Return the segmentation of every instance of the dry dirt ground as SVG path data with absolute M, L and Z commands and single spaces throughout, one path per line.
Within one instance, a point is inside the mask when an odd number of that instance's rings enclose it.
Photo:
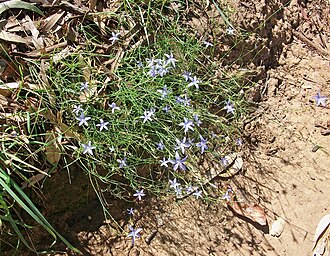
M 238 44 L 223 62 L 224 66 L 241 56 L 239 67 L 256 69 L 256 75 L 253 79 L 256 85 L 254 89 L 246 93 L 251 94 L 251 99 L 257 107 L 251 118 L 244 121 L 244 128 L 242 152 L 244 161 L 243 169 L 231 179 L 217 181 L 219 203 L 203 203 L 193 198 L 188 198 L 179 202 L 161 198 L 155 199 L 148 205 L 140 205 L 134 219 L 135 227 L 143 227 L 141 238 L 137 239 L 134 247 L 131 246 L 131 239 L 120 236 L 107 224 L 102 222 L 102 210 L 96 200 L 91 200 L 87 208 L 70 216 L 57 227 L 86 255 L 146 255 L 165 256 L 216 255 L 236 256 L 240 255 L 281 256 L 304 256 L 311 255 L 314 232 L 319 221 L 323 216 L 330 213 L 330 147 L 329 136 L 324 135 L 330 128 L 330 103 L 325 107 L 317 107 L 313 98 L 318 91 L 324 96 L 330 96 L 330 19 L 329 15 L 330 3 L 324 0 L 306 1 L 269 0 L 251 1 L 236 0 L 231 2 L 234 23 L 244 31 L 253 31 L 252 36 Z M 220 191 L 225 183 L 231 186 L 240 200 L 257 204 L 265 209 L 268 222 L 268 226 L 261 226 L 236 215 L 227 208 Z M 115 201 L 110 211 L 127 232 L 130 221 L 126 214 L 126 205 L 118 205 Z M 278 237 L 270 236 L 269 231 L 273 222 L 280 217 L 285 221 L 283 233 Z M 71 202 L 71 197 L 67 190 L 54 188 L 52 196 Z M 205 33 L 210 26 L 199 24 L 195 25 Z M 72 182 L 84 184 L 73 173 Z M 71 191 L 71 193 L 81 193 L 89 188 L 81 186 L 81 191 Z

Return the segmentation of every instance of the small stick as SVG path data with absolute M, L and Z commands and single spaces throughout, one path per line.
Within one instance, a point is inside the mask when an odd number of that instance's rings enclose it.
M 322 55 L 324 55 L 328 57 L 329 57 L 329 55 L 328 51 L 327 51 L 321 47 L 310 40 L 304 35 L 301 32 L 293 31 L 293 35 L 308 45 L 312 47 L 318 52 Z

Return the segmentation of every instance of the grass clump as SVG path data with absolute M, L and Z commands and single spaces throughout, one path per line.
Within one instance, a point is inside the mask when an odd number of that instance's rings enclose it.
M 3 176 L 22 179 L 31 186 L 31 179 L 37 171 L 47 177 L 56 169 L 70 170 L 71 165 L 78 164 L 89 176 L 107 214 L 107 203 L 101 194 L 106 193 L 126 201 L 143 200 L 143 196 L 167 196 L 172 187 L 177 198 L 193 192 L 197 199 L 203 197 L 203 191 L 199 188 L 209 179 L 200 172 L 199 165 L 204 161 L 218 161 L 238 148 L 240 119 L 245 115 L 246 102 L 240 91 L 244 88 L 241 76 L 228 74 L 219 68 L 215 60 L 215 46 L 189 29 L 182 19 L 185 8 L 171 9 L 168 1 L 151 1 L 147 3 L 124 1 L 117 13 L 93 13 L 93 15 L 106 18 L 101 30 L 89 17 L 77 23 L 74 28 L 78 35 L 74 42 L 62 50 L 55 51 L 41 59 L 26 58 L 28 75 L 25 79 L 27 86 L 23 86 L 15 99 L 21 106 L 14 115 L 23 117 L 23 121 L 7 120 L 5 132 L 16 138 L 3 140 L 7 153 L 3 166 Z M 25 210 L 32 209 L 50 233 L 59 236 L 40 215 L 35 206 L 31 204 Z M 9 164 L 10 155 L 16 155 Z M 8 166 L 13 171 L 14 175 L 8 172 Z M 179 186 L 178 181 L 186 186 Z

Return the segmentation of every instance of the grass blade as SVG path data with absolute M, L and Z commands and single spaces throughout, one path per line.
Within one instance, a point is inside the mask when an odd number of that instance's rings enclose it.
M 33 5 L 29 3 L 23 1 L 17 0 L 10 0 L 12 1 L 7 1 L 3 3 L 0 3 L 0 14 L 1 14 L 6 11 L 10 9 L 24 9 L 32 11 L 37 13 L 43 16 L 44 16 L 43 12 L 40 9 Z

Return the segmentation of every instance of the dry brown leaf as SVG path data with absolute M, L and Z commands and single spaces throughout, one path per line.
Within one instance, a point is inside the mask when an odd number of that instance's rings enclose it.
M 248 218 L 257 223 L 258 223 L 263 226 L 267 224 L 267 220 L 264 208 L 263 208 L 256 204 L 252 204 L 235 202 L 228 202 L 227 205 L 231 207 L 229 208 L 237 214 Z
M 32 43 L 32 38 L 30 37 L 24 37 L 24 38 L 18 35 L 11 33 L 3 31 L 1 31 L 0 34 L 0 39 L 5 41 L 17 43 L 21 43 L 29 45 Z
M 35 25 L 31 19 L 27 14 L 25 18 L 26 22 L 24 23 L 23 23 L 25 28 L 30 31 L 31 31 L 32 37 L 31 39 L 36 49 L 43 49 L 44 47 L 44 45 L 42 37 L 39 37 L 39 32 Z
M 51 130 L 48 130 L 45 137 L 46 137 L 46 145 L 45 150 L 46 158 L 50 163 L 54 165 L 58 163 L 61 157 L 61 136 L 59 132 L 58 134 L 58 129 L 55 128 Z
M 27 187 L 31 187 L 36 183 L 45 178 L 47 176 L 44 174 L 37 174 L 28 179 L 28 181 L 23 182 L 21 187 L 23 189 Z
M 44 24 L 42 28 L 42 31 L 46 33 L 48 33 L 53 30 L 54 33 L 60 28 L 63 26 L 56 26 L 54 29 L 54 27 L 63 16 L 65 13 L 65 11 L 63 11 L 54 14 L 48 17 L 44 20 Z
M 15 82 L 11 82 L 13 83 L 8 83 L 0 84 L 0 94 L 6 97 L 9 97 L 12 93 L 12 91 L 20 87 L 19 83 Z

